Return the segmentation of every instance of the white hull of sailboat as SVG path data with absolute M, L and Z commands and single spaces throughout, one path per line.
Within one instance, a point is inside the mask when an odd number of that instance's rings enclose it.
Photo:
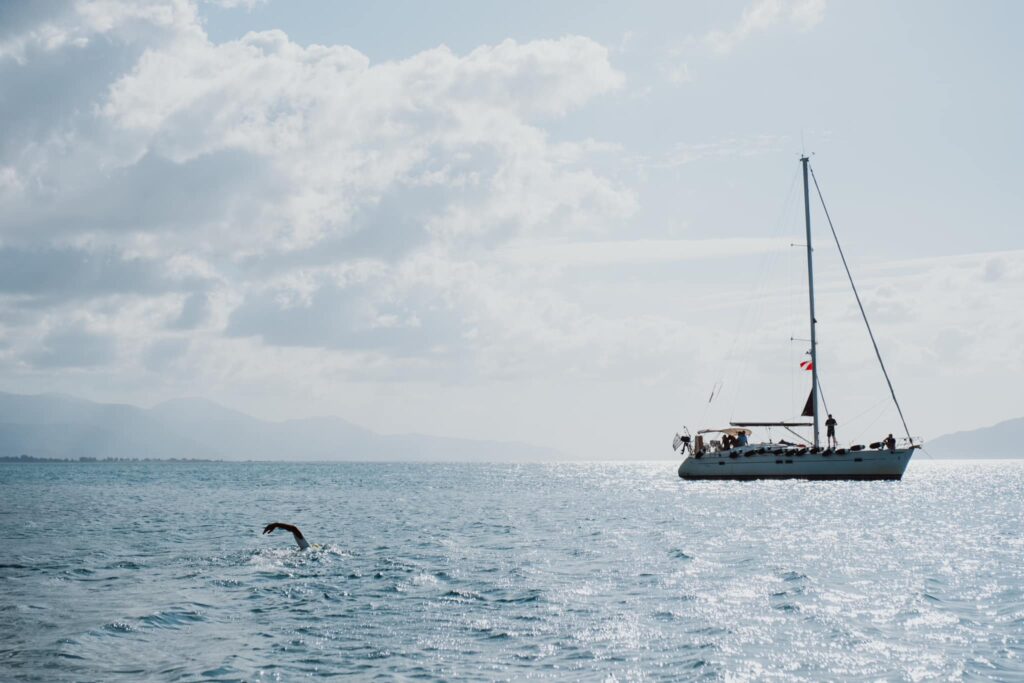
M 738 480 L 765 479 L 864 480 L 900 480 L 913 454 L 913 447 L 896 449 L 866 450 L 842 453 L 832 452 L 828 453 L 782 454 L 776 455 L 768 453 L 746 455 L 746 449 L 705 454 L 698 458 L 692 455 L 686 458 L 679 467 L 678 474 L 683 479 L 715 479 Z

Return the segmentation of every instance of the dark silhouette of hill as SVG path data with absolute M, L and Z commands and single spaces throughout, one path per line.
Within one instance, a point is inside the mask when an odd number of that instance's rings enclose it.
M 558 459 L 560 455 L 553 450 L 520 443 L 474 440 L 410 434 L 382 435 L 336 417 L 272 421 L 261 420 L 204 399 L 174 399 L 148 409 L 122 404 L 103 404 L 61 394 L 21 395 L 0 392 L 0 456 L 26 455 L 45 458 L 187 458 L 241 460 L 287 460 L 530 461 Z
M 937 458 L 961 459 L 1008 458 L 1024 458 L 1024 418 L 1017 418 L 1001 422 L 993 426 L 972 430 L 953 433 L 938 437 L 924 444 L 928 453 Z

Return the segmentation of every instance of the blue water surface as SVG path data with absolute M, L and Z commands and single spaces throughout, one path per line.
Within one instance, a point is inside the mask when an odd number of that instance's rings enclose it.
M 902 482 L 684 482 L 675 475 L 676 463 L 499 464 L 69 463 L 0 464 L 0 681 L 293 680 L 342 674 L 385 679 L 785 680 L 1024 680 L 1024 462 L 930 462 L 916 457 Z M 320 548 L 300 553 L 288 533 L 260 536 L 269 521 L 293 522 Z

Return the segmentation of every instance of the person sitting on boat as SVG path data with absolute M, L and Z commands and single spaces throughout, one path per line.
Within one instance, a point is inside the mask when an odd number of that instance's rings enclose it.
M 748 440 L 746 432 L 740 432 L 736 438 L 736 446 L 744 446 L 748 445 Z
M 837 448 L 837 442 L 835 434 L 835 429 L 837 422 L 831 414 L 829 414 L 825 424 L 826 425 L 828 445 L 832 448 Z
M 891 432 L 883 441 L 884 446 L 890 450 L 895 450 L 896 446 L 896 441 Z
M 730 450 L 733 446 L 733 440 L 732 436 L 728 434 L 724 434 L 721 441 L 723 450 Z

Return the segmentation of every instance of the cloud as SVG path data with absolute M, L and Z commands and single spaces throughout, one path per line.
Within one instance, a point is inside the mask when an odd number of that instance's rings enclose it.
M 23 310 L 34 309 L 43 310 L 83 304 L 118 296 L 157 297 L 173 292 L 191 291 L 210 287 L 210 280 L 188 268 L 183 269 L 166 260 L 150 258 L 106 247 L 93 248 L 80 246 L 40 245 L 27 247 L 0 247 L 0 311 L 4 305 Z
M 460 346 L 462 323 L 458 311 L 422 279 L 397 272 L 391 266 L 378 262 L 363 262 L 344 267 L 308 271 L 301 277 L 287 276 L 268 286 L 251 292 L 232 314 L 227 330 L 228 335 L 245 336 L 256 335 L 272 345 L 361 350 L 404 356 L 450 354 Z
M 588 39 L 575 37 L 519 44 L 513 41 L 478 48 L 462 58 L 443 46 L 398 62 L 370 65 L 367 58 L 350 47 L 297 46 L 279 31 L 268 31 L 223 44 L 188 41 L 144 54 L 134 70 L 113 84 L 102 115 L 139 147 L 135 154 L 157 154 L 180 164 L 222 150 L 238 150 L 258 156 L 272 171 L 275 184 L 286 191 L 286 198 L 265 205 L 249 236 L 249 250 L 307 247 L 322 240 L 356 230 L 352 218 L 397 191 L 429 187 L 458 195 L 452 203 L 434 202 L 437 217 L 420 223 L 443 235 L 475 234 L 524 218 L 531 224 L 546 217 L 521 215 L 532 205 L 536 214 L 586 199 L 580 194 L 615 195 L 617 190 L 584 171 L 558 167 L 541 132 L 526 122 L 533 117 L 558 116 L 621 84 L 622 76 L 609 66 L 607 50 Z M 540 190 L 551 190 L 551 198 L 525 205 L 515 193 L 530 192 L 534 201 Z
M 693 78 L 688 64 L 684 62 L 678 62 L 665 66 L 663 69 L 670 83 L 674 85 L 681 85 L 687 83 L 692 82 Z
M 893 366 L 908 374 L 920 373 L 940 376 L 948 374 L 992 375 L 1003 376 L 1022 367 L 1015 340 L 1020 331 L 1020 319 L 1005 315 L 1005 303 L 1024 295 L 1024 251 L 1007 251 L 996 254 L 985 253 L 894 261 L 865 268 L 855 275 L 868 316 L 881 339 L 882 345 L 895 360 Z M 863 346 L 864 333 L 860 315 L 846 285 L 840 279 L 825 284 L 823 298 L 844 302 L 844 320 L 833 320 L 833 336 L 844 339 L 848 336 L 853 345 Z M 987 277 L 988 266 L 995 261 L 1004 264 L 1001 278 L 995 282 Z
M 0 61 L 10 60 L 23 65 L 43 53 L 51 53 L 67 49 L 78 50 L 88 47 L 101 38 L 111 39 L 122 43 L 153 43 L 170 32 L 201 34 L 195 5 L 187 0 L 170 0 L 166 2 L 134 2 L 130 0 L 84 0 L 77 2 L 57 0 L 46 3 L 6 3 L 0 15 L 0 25 L 7 28 L 0 32 Z
M 69 82 L 87 84 L 65 95 L 61 104 L 40 106 L 45 112 L 64 112 L 41 132 L 36 121 L 27 145 L 7 136 L 7 231 L 168 231 L 203 234 L 203 246 L 254 253 L 302 248 L 361 229 L 351 219 L 401 191 L 434 186 L 437 191 L 461 194 L 448 206 L 436 200 L 430 229 L 450 235 L 463 230 L 478 234 L 510 219 L 507 202 L 525 208 L 517 193 L 543 188 L 553 193 L 544 203 L 549 216 L 561 206 L 584 202 L 586 193 L 628 206 L 609 183 L 559 162 L 540 130 L 527 123 L 531 118 L 559 116 L 622 83 L 622 75 L 610 67 L 606 48 L 578 36 L 520 44 L 510 40 L 459 56 L 442 46 L 404 60 L 371 65 L 366 57 L 348 46 L 299 46 L 278 30 L 249 34 L 236 41 L 212 44 L 195 24 L 166 19 L 151 28 L 164 30 L 140 55 L 134 42 L 117 40 L 117 27 L 127 20 L 122 7 L 101 22 L 97 5 L 85 3 L 78 16 L 87 27 L 101 25 L 111 39 L 103 45 L 126 47 L 115 55 L 97 54 L 99 64 L 69 64 L 67 44 L 51 48 L 64 59 L 58 70 L 41 59 L 18 66 L 17 73 L 26 84 L 40 81 L 39 75 L 60 71 Z M 118 70 L 127 56 L 132 66 L 109 82 L 110 69 Z M 479 210 L 496 214 L 468 222 L 465 213 Z M 150 15 L 140 10 L 130 17 L 135 21 Z M 545 219 L 537 209 L 530 223 Z M 97 83 L 107 76 L 106 93 Z
M 652 168 L 671 168 L 685 165 L 710 158 L 721 157 L 744 157 L 780 151 L 787 148 L 788 136 L 761 135 L 752 137 L 730 138 L 707 143 L 691 144 L 676 143 L 666 154 L 644 160 L 643 164 Z
M 740 44 L 755 34 L 781 24 L 789 25 L 801 31 L 810 30 L 824 19 L 825 0 L 755 0 L 743 10 L 737 25 L 728 30 L 712 30 L 705 35 L 704 42 L 717 54 L 728 54 Z
M 241 7 L 250 10 L 260 4 L 264 4 L 267 0 L 203 0 L 203 2 L 221 7 L 227 9 L 236 9 Z
M 27 354 L 26 358 L 36 368 L 85 368 L 109 364 L 114 360 L 116 353 L 116 341 L 109 336 L 95 333 L 80 325 L 71 325 L 52 330 L 43 338 L 41 347 Z
M 515 240 L 605 235 L 633 215 L 637 202 L 631 191 L 591 170 L 588 160 L 615 148 L 596 141 L 551 140 L 544 125 L 623 85 L 606 47 L 580 36 L 525 42 L 507 40 L 458 54 L 443 46 L 379 64 L 346 45 L 300 45 L 278 30 L 250 33 L 234 41 L 212 42 L 202 29 L 195 3 L 82 2 L 18 16 L 17 28 L 5 34 L 0 69 L 16 91 L 0 103 L 14 124 L 0 138 L 0 257 L 10 266 L 0 278 L 1 306 L 8 315 L 11 353 L 22 357 L 41 344 L 51 351 L 35 360 L 54 366 L 65 345 L 46 319 L 24 312 L 27 303 L 82 320 L 116 339 L 124 358 L 140 358 L 144 367 L 160 367 L 185 346 L 162 341 L 168 331 L 189 331 L 192 350 L 317 349 L 333 354 L 375 355 L 374 368 L 406 367 L 411 359 L 434 368 L 488 368 L 516 323 L 519 341 L 557 338 L 578 349 L 589 342 L 566 329 L 573 321 L 528 311 L 532 285 L 514 264 L 494 262 L 494 251 Z M 86 337 L 95 358 L 113 361 L 97 338 Z M 528 332 L 542 318 L 548 330 Z
M 190 343 L 188 339 L 172 337 L 155 341 L 146 348 L 142 355 L 142 363 L 148 370 L 158 373 L 166 372 L 173 368 L 175 363 L 187 353 Z
M 791 247 L 791 240 L 767 238 L 721 239 L 689 240 L 631 240 L 558 243 L 519 243 L 503 247 L 498 253 L 499 258 L 516 263 L 565 267 L 634 264 L 679 263 L 689 261 L 736 257 L 746 255 L 785 250 Z
M 208 320 L 210 313 L 210 303 L 206 292 L 195 292 L 185 298 L 179 315 L 168 325 L 172 329 L 187 330 L 196 328 Z
M 986 281 L 993 282 L 997 282 L 1001 280 L 1005 277 L 1007 269 L 1005 261 L 1001 258 L 997 257 L 992 257 L 985 263 L 982 277 Z

